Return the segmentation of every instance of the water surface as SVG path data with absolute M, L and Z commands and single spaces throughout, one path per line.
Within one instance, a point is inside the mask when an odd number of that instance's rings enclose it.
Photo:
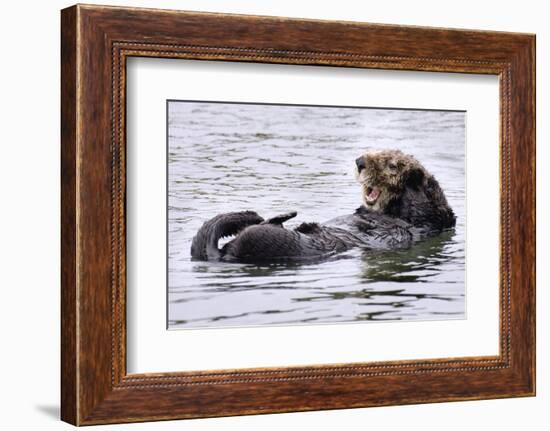
M 368 321 L 456 319 L 465 316 L 465 112 L 215 103 L 168 101 L 168 327 L 173 329 L 232 326 L 283 325 Z M 360 187 L 353 178 L 354 160 L 367 148 L 396 148 L 413 155 L 438 179 L 457 217 L 456 229 L 418 244 L 407 250 L 384 252 L 352 250 L 326 262 L 310 264 L 283 264 L 263 265 L 192 261 L 190 257 L 191 239 L 204 221 L 220 213 L 252 209 L 265 218 L 293 210 L 298 211 L 298 217 L 284 224 L 289 229 L 305 221 L 323 221 L 353 212 L 361 203 Z

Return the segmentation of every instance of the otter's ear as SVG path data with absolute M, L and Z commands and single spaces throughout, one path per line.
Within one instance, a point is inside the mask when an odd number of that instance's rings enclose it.
M 413 168 L 408 172 L 406 180 L 406 185 L 407 185 L 414 188 L 421 186 L 424 180 L 425 176 L 423 169 L 419 168 Z

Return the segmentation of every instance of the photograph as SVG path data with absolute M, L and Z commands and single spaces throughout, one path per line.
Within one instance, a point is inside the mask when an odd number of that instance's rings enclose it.
M 466 111 L 383 107 L 311 105 L 185 100 L 166 100 L 167 153 L 167 328 L 180 329 L 466 319 L 466 290 L 465 283 L 466 193 L 465 171 Z

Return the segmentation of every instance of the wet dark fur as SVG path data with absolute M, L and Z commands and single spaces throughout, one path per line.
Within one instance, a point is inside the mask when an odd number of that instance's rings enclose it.
M 368 152 L 358 159 L 358 181 L 362 184 L 365 203 L 352 214 L 335 218 L 323 223 L 303 223 L 291 231 L 283 227 L 284 222 L 296 216 L 296 211 L 266 220 L 253 211 L 246 211 L 221 214 L 204 223 L 192 241 L 191 254 L 194 259 L 248 262 L 320 259 L 357 247 L 368 249 L 392 249 L 407 248 L 417 241 L 436 234 L 455 225 L 455 217 L 436 179 L 423 168 L 421 164 L 412 157 L 395 150 Z M 374 203 L 366 198 L 373 187 L 380 191 L 378 199 Z M 218 244 L 219 239 L 233 235 L 237 236 L 219 249 Z

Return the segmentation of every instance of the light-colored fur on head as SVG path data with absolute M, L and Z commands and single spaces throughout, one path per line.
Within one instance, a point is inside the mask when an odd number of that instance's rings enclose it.
M 356 178 L 362 187 L 362 196 L 365 206 L 373 211 L 384 212 L 391 201 L 397 198 L 404 191 L 407 186 L 414 187 L 420 186 L 430 175 L 420 163 L 413 156 L 405 154 L 399 150 L 369 150 L 360 157 L 364 163 L 364 167 L 360 170 L 356 165 Z
M 356 176 L 362 187 L 362 195 L 365 206 L 368 210 L 400 218 L 417 226 L 423 226 L 433 230 L 438 230 L 453 227 L 456 221 L 454 213 L 448 204 L 444 193 L 437 180 L 413 156 L 405 154 L 399 150 L 369 150 L 356 160 Z

